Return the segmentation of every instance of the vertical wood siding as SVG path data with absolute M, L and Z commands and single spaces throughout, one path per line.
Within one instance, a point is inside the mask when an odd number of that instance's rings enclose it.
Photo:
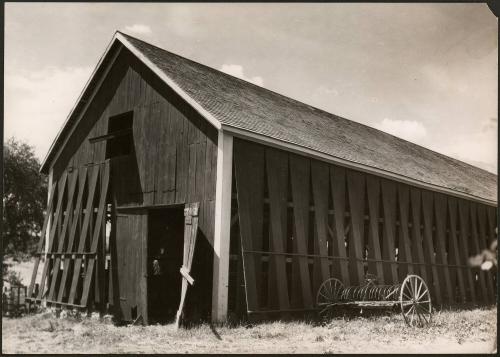
M 54 166 L 54 178 L 58 179 L 67 168 L 99 163 L 105 160 L 106 142 L 102 141 L 91 144 L 87 139 L 107 134 L 109 117 L 133 111 L 133 130 L 134 152 L 131 156 L 112 159 L 117 162 L 114 172 L 119 172 L 112 177 L 113 188 L 119 206 L 184 204 L 190 202 L 200 202 L 199 229 L 211 244 L 213 240 L 213 223 L 215 204 L 215 194 L 217 143 L 217 131 L 203 119 L 179 97 L 136 59 L 125 51 L 119 57 L 110 71 L 103 87 L 97 94 Z
M 363 283 L 366 273 L 375 274 L 380 284 L 391 284 L 402 281 L 407 274 L 419 274 L 425 279 L 430 288 L 434 304 L 474 303 L 478 295 L 485 304 L 494 302 L 496 276 L 468 266 L 468 258 L 486 248 L 492 241 L 496 224 L 496 208 L 432 192 L 261 145 L 235 138 L 234 143 L 234 162 L 236 189 L 232 196 L 237 208 L 239 230 L 232 230 L 231 240 L 241 241 L 248 310 L 253 313 L 300 311 L 314 309 L 317 289 L 321 282 L 330 277 L 338 277 L 346 286 Z M 269 245 L 263 232 L 267 232 L 262 216 L 269 218 Z M 268 280 L 267 285 L 261 281 L 265 276 Z
M 50 250 L 58 253 L 99 251 L 97 258 L 81 254 L 73 258 L 60 255 L 45 264 L 43 284 L 48 284 L 47 289 L 49 298 L 59 303 L 102 307 L 109 302 L 124 319 L 129 320 L 136 314 L 146 316 L 147 300 L 143 276 L 147 222 L 145 213 L 115 215 L 115 207 L 146 207 L 162 205 L 180 205 L 191 202 L 199 202 L 199 233 L 213 244 L 217 150 L 217 130 L 207 123 L 175 93 L 134 57 L 124 49 L 109 72 L 102 87 L 96 95 L 53 166 L 54 180 L 62 190 L 57 196 L 57 209 L 50 213 L 54 222 Z M 90 143 L 88 139 L 108 134 L 108 118 L 132 111 L 133 121 L 133 146 L 131 155 L 110 158 L 111 173 L 110 184 L 111 196 L 102 203 L 102 190 L 96 168 L 106 162 L 106 140 Z M 114 225 L 107 257 L 102 245 L 105 238 L 97 241 L 93 238 L 104 233 L 105 223 L 102 217 L 104 207 L 112 202 Z M 79 173 L 78 190 L 73 185 L 75 178 L 70 172 Z M 83 275 L 88 271 L 90 280 L 84 280 Z

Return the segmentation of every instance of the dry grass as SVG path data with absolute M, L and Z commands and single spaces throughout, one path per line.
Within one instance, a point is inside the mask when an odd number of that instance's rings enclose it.
M 3 319 L 3 330 L 2 335 L 3 353 L 360 353 L 364 352 L 377 353 L 491 353 L 496 336 L 496 308 L 463 311 L 445 311 L 436 314 L 431 326 L 423 329 L 406 327 L 399 314 L 365 317 L 358 316 L 351 319 L 336 318 L 322 325 L 304 322 L 273 322 L 257 324 L 251 327 L 239 326 L 235 327 L 223 326 L 213 328 L 205 324 L 194 328 L 175 330 L 173 325 L 135 326 L 124 326 L 120 327 L 88 318 L 80 319 L 71 318 L 57 319 L 50 312 L 16 319 Z

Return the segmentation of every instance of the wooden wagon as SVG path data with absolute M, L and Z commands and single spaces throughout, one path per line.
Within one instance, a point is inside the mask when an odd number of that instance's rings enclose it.
M 335 278 L 330 278 L 323 282 L 318 290 L 316 298 L 316 304 L 321 309 L 320 314 L 324 315 L 337 307 L 380 308 L 400 308 L 402 314 L 407 325 L 424 327 L 430 323 L 432 311 L 432 304 L 429 290 L 424 280 L 419 275 L 408 275 L 401 284 L 381 285 L 376 285 L 376 278 L 372 276 L 367 276 L 365 283 L 361 285 L 345 287 L 341 281 Z

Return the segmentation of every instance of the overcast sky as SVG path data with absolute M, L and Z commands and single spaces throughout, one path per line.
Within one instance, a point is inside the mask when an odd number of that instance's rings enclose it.
M 6 3 L 5 8 L 5 137 L 14 136 L 35 145 L 37 156 L 42 160 L 115 31 L 119 30 L 168 50 L 338 115 L 375 127 L 437 151 L 494 172 L 497 166 L 497 77 L 498 65 L 497 20 L 485 4 L 221 4 L 45 3 Z

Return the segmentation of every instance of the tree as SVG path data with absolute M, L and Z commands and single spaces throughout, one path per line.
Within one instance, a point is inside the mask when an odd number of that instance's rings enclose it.
M 47 198 L 47 177 L 39 172 L 40 162 L 35 156 L 33 147 L 12 137 L 4 145 L 4 166 L 3 221 L 3 244 L 4 254 L 12 256 L 16 259 L 20 257 L 33 254 L 36 244 L 39 240 L 44 218 L 44 210 Z

